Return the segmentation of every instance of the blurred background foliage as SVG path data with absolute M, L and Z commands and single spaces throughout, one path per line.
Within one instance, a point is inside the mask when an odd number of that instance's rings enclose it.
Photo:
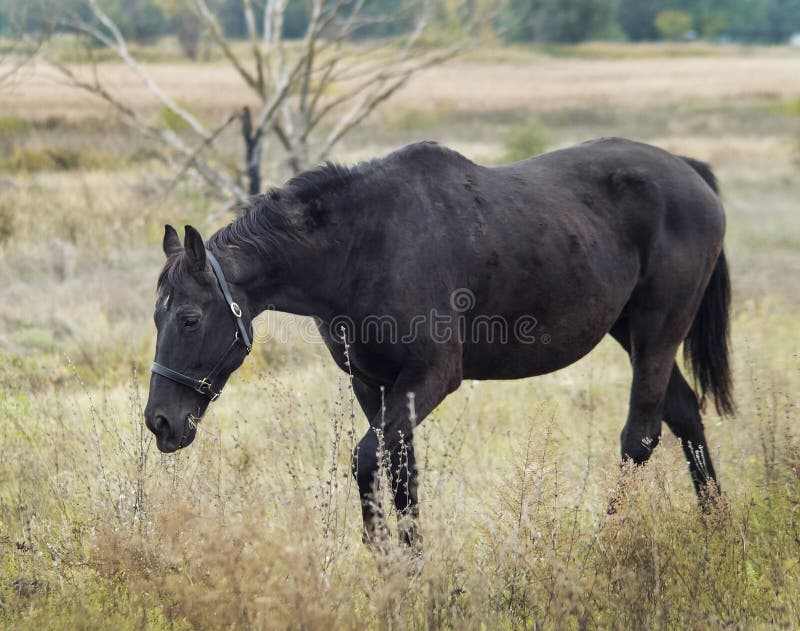
M 800 0 L 509 0 L 500 6 L 493 26 L 497 35 L 507 42 L 576 43 L 588 40 L 645 41 L 707 38 L 714 41 L 752 43 L 781 43 L 800 30 Z M 103 0 L 102 5 L 129 40 L 147 43 L 165 35 L 176 35 L 188 57 L 194 58 L 200 53 L 204 32 L 189 3 L 182 0 Z M 80 0 L 6 0 L 0 4 L 0 35 L 8 35 L 21 30 L 29 32 L 39 29 L 44 22 L 60 14 L 72 14 L 86 3 Z M 227 36 L 231 38 L 244 38 L 248 34 L 241 0 L 214 0 L 209 2 Z M 302 38 L 310 15 L 310 1 L 292 0 L 287 5 L 283 26 L 285 38 Z M 434 14 L 442 29 L 457 28 L 458 20 L 453 11 L 468 10 L 477 0 L 465 3 L 436 2 Z M 398 20 L 382 20 L 359 29 L 354 38 L 398 35 L 409 26 Z M 384 16 L 396 12 L 404 0 L 366 0 L 365 8 L 367 15 Z M 256 19 L 263 10 L 263 3 L 254 2 Z

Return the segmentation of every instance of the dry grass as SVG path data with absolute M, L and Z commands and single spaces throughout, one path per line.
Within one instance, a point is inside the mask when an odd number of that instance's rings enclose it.
M 698 51 L 696 56 L 676 57 L 670 48 L 631 58 L 625 49 L 600 48 L 556 58 L 520 49 L 489 51 L 419 78 L 339 149 L 341 159 L 369 157 L 425 133 L 487 162 L 499 159 L 509 130 L 528 122 L 543 128 L 552 147 L 600 134 L 634 136 L 713 162 L 722 182 L 729 218 L 728 247 L 735 288 L 734 343 L 739 415 L 723 421 L 709 411 L 705 424 L 726 499 L 711 516 L 698 512 L 679 446 L 666 437 L 647 467 L 624 476 L 619 513 L 604 514 L 611 492 L 618 484 L 617 440 L 626 409 L 629 365 L 622 351 L 608 341 L 568 370 L 519 383 L 466 383 L 420 427 L 417 439 L 422 471 L 423 559 L 408 559 L 397 550 L 376 561 L 361 544 L 357 494 L 348 470 L 349 451 L 366 427 L 346 383 L 320 344 L 302 343 L 298 334 L 260 344 L 202 425 L 192 449 L 169 457 L 158 455 L 140 417 L 154 335 L 150 318 L 163 221 L 202 223 L 213 206 L 191 183 L 159 196 L 164 168 L 148 157 L 148 147 L 105 113 L 51 80 L 45 67 L 0 97 L 3 156 L 36 149 L 96 150 L 110 157 L 65 171 L 48 164 L 38 171 L 0 164 L 0 468 L 0 625 L 11 628 L 296 628 L 301 629 L 763 628 L 800 626 L 800 435 L 797 429 L 800 226 L 796 172 L 800 118 L 776 104 L 800 94 L 794 75 L 795 55 L 786 51 Z M 155 63 L 154 71 L 206 117 L 240 105 L 244 94 L 221 64 L 194 66 Z M 134 99 L 144 97 L 111 66 L 106 70 Z M 271 315 L 262 330 L 300 322 Z
M 2 542 L 6 552 L 0 583 L 7 621 L 22 627 L 120 624 L 127 627 L 230 628 L 599 628 L 721 628 L 767 624 L 798 625 L 798 462 L 791 403 L 777 394 L 797 380 L 769 382 L 760 355 L 746 359 L 753 374 L 740 387 L 741 418 L 708 428 L 726 488 L 726 502 L 706 517 L 694 505 L 679 448 L 669 439 L 645 470 L 630 473 L 624 482 L 620 512 L 608 518 L 603 509 L 617 481 L 613 440 L 625 395 L 617 386 L 624 364 L 615 348 L 605 347 L 590 361 L 540 383 L 466 387 L 423 426 L 417 441 L 422 455 L 425 560 L 407 559 L 397 550 L 376 562 L 360 544 L 355 491 L 347 470 L 348 453 L 361 430 L 345 381 L 314 364 L 282 374 L 247 375 L 228 391 L 192 450 L 169 458 L 155 454 L 141 422 L 141 403 L 135 386 L 121 384 L 106 393 L 75 388 L 43 402 L 24 395 L 6 397 L 3 414 L 12 421 L 1 434 L 5 451 Z M 328 383 L 314 391 L 299 384 Z M 617 368 L 602 372 L 596 363 Z
M 677 57 L 668 55 L 668 47 L 662 55 L 609 58 L 600 55 L 562 58 L 522 49 L 511 55 L 506 51 L 482 51 L 444 66 L 429 69 L 415 78 L 389 102 L 393 106 L 427 108 L 437 101 L 451 103 L 458 112 L 534 111 L 568 107 L 591 107 L 602 108 L 674 104 L 690 102 L 776 101 L 800 97 L 800 84 L 795 80 L 800 54 L 785 48 L 782 55 L 768 49 L 752 49 L 736 54 Z M 208 117 L 223 116 L 252 101 L 248 88 L 229 65 L 221 61 L 198 64 L 172 62 L 148 63 L 148 71 L 179 102 L 192 105 Z M 39 120 L 54 115 L 76 118 L 102 115 L 106 111 L 100 102 L 90 105 L 81 93 L 66 86 L 57 71 L 40 61 L 30 77 L 6 94 L 0 95 L 0 109 Z M 100 66 L 99 75 L 112 92 L 138 106 L 155 107 L 155 101 L 135 75 L 121 64 L 105 63 Z

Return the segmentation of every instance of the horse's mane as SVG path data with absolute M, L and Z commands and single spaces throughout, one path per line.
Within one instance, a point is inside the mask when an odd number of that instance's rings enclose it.
M 360 176 L 362 176 L 369 170 L 373 163 L 369 162 L 361 163 L 351 168 L 331 161 L 327 161 L 318 167 L 298 174 L 289 180 L 281 190 L 283 194 L 293 198 L 302 203 L 308 203 L 312 200 L 322 198 L 339 191 L 345 186 L 351 183 Z
M 301 173 L 293 177 L 281 188 L 273 188 L 265 194 L 251 197 L 236 206 L 240 216 L 209 238 L 209 247 L 215 248 L 233 245 L 247 245 L 261 253 L 272 254 L 280 252 L 280 246 L 288 241 L 305 241 L 309 236 L 308 228 L 321 222 L 322 215 L 334 210 L 336 195 L 356 179 L 364 175 L 366 164 L 348 167 L 332 162 L 327 162 L 318 168 Z

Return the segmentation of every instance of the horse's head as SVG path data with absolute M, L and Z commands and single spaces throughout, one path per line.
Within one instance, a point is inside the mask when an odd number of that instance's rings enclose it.
M 163 452 L 173 452 L 190 444 L 195 437 L 197 424 L 210 403 L 218 396 L 231 373 L 240 366 L 250 349 L 250 327 L 243 322 L 250 322 L 249 310 L 243 295 L 228 284 L 218 262 L 205 248 L 202 237 L 192 226 L 186 226 L 183 245 L 172 226 L 166 226 L 163 245 L 167 260 L 159 280 L 154 317 L 157 330 L 156 348 L 145 415 L 146 426 L 156 435 L 158 448 Z

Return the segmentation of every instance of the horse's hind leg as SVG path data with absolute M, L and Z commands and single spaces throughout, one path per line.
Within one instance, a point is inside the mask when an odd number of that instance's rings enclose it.
M 621 450 L 623 460 L 631 460 L 637 464 L 645 462 L 660 440 L 663 405 L 677 348 L 676 344 L 660 344 L 648 334 L 648 329 L 657 327 L 641 326 L 647 322 L 647 318 L 637 318 L 637 326 L 633 327 L 630 318 L 622 315 L 609 332 L 623 347 L 631 357 L 633 372 L 628 418 L 621 434 Z M 657 325 L 660 318 L 656 318 L 652 325 Z
M 705 506 L 709 496 L 709 483 L 718 491 L 715 471 L 708 450 L 696 395 L 684 378 L 677 365 L 673 365 L 664 406 L 664 419 L 673 433 L 680 441 L 687 459 L 692 480 L 701 505 Z
M 671 348 L 633 355 L 633 377 L 628 418 L 621 434 L 621 452 L 624 460 L 630 459 L 637 464 L 645 463 L 660 440 L 664 401 L 676 349 Z
M 699 501 L 704 507 L 708 497 L 708 483 L 717 485 L 716 476 L 709 452 L 700 415 L 698 399 L 678 368 L 677 364 L 673 361 L 663 404 L 663 419 L 673 433 L 681 442 Z M 631 333 L 627 317 L 622 316 L 608 333 L 630 354 L 631 352 Z M 643 450 L 639 457 L 648 456 L 653 446 L 653 437 L 649 435 L 650 450 Z M 626 453 L 625 432 L 623 432 L 623 458 Z M 656 434 L 655 422 L 650 428 L 651 434 Z

